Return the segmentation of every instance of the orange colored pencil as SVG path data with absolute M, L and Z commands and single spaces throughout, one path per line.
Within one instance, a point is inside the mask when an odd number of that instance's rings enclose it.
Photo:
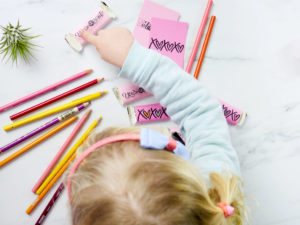
M 47 133 L 43 135 L 27 145 L 5 159 L 0 162 L 0 167 L 4 166 L 5 165 L 17 157 L 26 152 L 38 144 L 45 140 L 49 137 L 56 133 L 67 126 L 75 121 L 78 117 L 78 115 L 67 120 L 54 128 Z
M 214 24 L 216 16 L 212 16 L 210 20 L 209 26 L 207 31 L 203 45 L 201 51 L 197 64 L 194 75 L 194 76 L 197 80 L 198 78 L 202 64 L 205 54 L 208 44 L 211 34 Z
M 36 207 L 39 203 L 49 191 L 52 187 L 65 171 L 72 161 L 75 159 L 76 155 L 75 152 L 71 157 L 64 165 L 55 176 L 51 181 L 45 188 L 41 193 L 41 194 L 37 196 L 37 197 L 28 208 L 26 211 L 27 214 L 29 215 Z

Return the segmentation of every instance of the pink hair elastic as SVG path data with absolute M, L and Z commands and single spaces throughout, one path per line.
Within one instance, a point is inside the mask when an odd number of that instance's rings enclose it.
M 67 186 L 69 199 L 71 199 L 71 179 L 80 164 L 89 154 L 93 152 L 97 149 L 107 144 L 123 141 L 140 141 L 141 147 L 149 149 L 155 149 L 159 150 L 164 149 L 172 152 L 179 156 L 183 157 L 184 159 L 189 160 L 189 153 L 185 146 L 181 143 L 173 139 L 159 133 L 153 130 L 142 128 L 140 133 L 129 133 L 117 135 L 105 138 L 97 142 L 88 148 L 80 155 L 71 168 L 68 178 L 67 182 Z
M 233 207 L 227 203 L 225 202 L 221 202 L 216 205 L 223 210 L 225 218 L 229 217 L 233 214 L 234 210 L 234 207 Z

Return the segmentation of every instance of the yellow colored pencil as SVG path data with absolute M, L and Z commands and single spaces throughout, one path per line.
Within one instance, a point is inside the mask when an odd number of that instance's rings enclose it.
M 0 162 L 0 168 L 14 159 L 32 148 L 46 139 L 59 131 L 75 121 L 78 117 L 79 116 L 74 116 L 76 117 L 73 117 L 60 124 L 53 129 L 46 133 L 27 145 Z
M 6 131 L 10 130 L 15 128 L 26 124 L 31 122 L 42 118 L 53 114 L 67 109 L 73 107 L 82 103 L 90 101 L 94 99 L 98 98 L 108 92 L 106 91 L 102 92 L 99 92 L 80 98 L 72 101 L 68 103 L 62 105 L 40 113 L 26 118 L 13 123 L 5 126 L 2 128 Z
M 98 119 L 93 122 L 90 126 L 78 140 L 64 157 L 52 171 L 48 177 L 47 177 L 43 183 L 38 189 L 36 192 L 37 195 L 41 194 L 41 193 L 54 177 L 63 166 L 68 160 L 76 151 L 79 146 L 84 142 L 90 133 L 97 125 L 101 119 L 102 118 L 101 115 Z
M 75 159 L 76 155 L 77 154 L 73 154 L 71 157 L 58 172 L 55 176 L 42 192 L 41 194 L 37 196 L 37 197 L 28 208 L 26 211 L 27 214 L 29 215 L 36 207 L 39 203 L 49 191 L 65 171 L 72 161 Z

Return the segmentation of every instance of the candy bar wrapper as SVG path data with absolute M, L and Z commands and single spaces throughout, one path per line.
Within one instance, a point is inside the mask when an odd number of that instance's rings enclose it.
M 223 113 L 227 121 L 230 125 L 237 126 L 241 126 L 244 122 L 247 116 L 247 114 L 241 110 L 234 107 L 223 101 L 219 99 L 220 104 L 221 102 Z
M 129 84 L 129 85 L 122 86 L 118 88 L 113 88 L 113 91 L 118 100 L 120 101 L 122 105 L 125 105 L 138 100 L 152 95 L 151 93 L 146 91 L 142 88 L 133 84 Z
M 138 106 L 131 106 L 127 107 L 128 114 L 130 120 L 133 125 L 159 121 L 170 120 L 170 118 L 167 114 L 166 112 L 166 108 L 157 103 L 157 104 L 144 105 Z
M 81 37 L 80 32 L 81 30 L 85 30 L 90 33 L 94 34 L 102 28 L 106 26 L 111 20 L 116 18 L 116 14 L 103 2 L 101 2 L 100 7 L 95 11 L 80 25 L 78 29 L 77 29 L 72 33 L 65 35 L 65 39 L 72 48 L 79 52 L 83 49 L 83 46 L 87 43 L 85 39 Z

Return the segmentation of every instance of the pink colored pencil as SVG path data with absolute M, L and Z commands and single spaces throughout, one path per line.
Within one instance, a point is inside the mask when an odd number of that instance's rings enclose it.
M 81 72 L 56 83 L 46 87 L 40 90 L 30 94 L 12 102 L 0 107 L 0 112 L 2 112 L 10 108 L 18 105 L 28 101 L 39 96 L 57 88 L 64 85 L 68 83 L 84 76 L 92 72 L 92 69 L 88 69 Z
M 89 82 L 79 86 L 61 94 L 49 99 L 31 107 L 26 109 L 11 116 L 10 117 L 11 120 L 14 120 L 27 114 L 32 112 L 36 111 L 36 110 L 53 103 L 69 96 L 73 94 L 83 90 L 89 87 L 98 83 L 104 79 L 105 78 L 97 78 L 99 79 L 95 79 Z
M 42 175 L 34 186 L 32 190 L 33 193 L 36 193 L 37 189 L 38 189 L 45 179 L 49 174 L 60 158 L 71 142 L 75 137 L 88 118 L 91 112 L 91 110 L 90 110 L 86 112 L 80 120 L 70 135 L 60 149 Z
M 199 28 L 196 39 L 194 43 L 194 44 L 189 60 L 186 68 L 186 72 L 190 73 L 193 63 L 194 60 L 200 43 L 201 39 L 205 26 L 206 23 L 208 18 L 208 15 L 210 11 L 213 1 L 214 0 L 208 0 L 206 9 L 203 16 L 202 21 Z

